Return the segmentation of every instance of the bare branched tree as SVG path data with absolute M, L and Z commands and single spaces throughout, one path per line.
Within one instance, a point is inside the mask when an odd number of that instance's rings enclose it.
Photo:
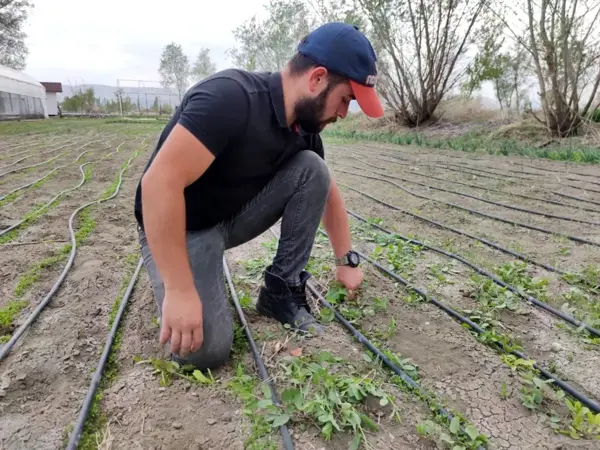
M 530 53 L 539 87 L 539 95 L 544 115 L 540 117 L 532 112 L 533 116 L 546 127 L 552 137 L 565 137 L 576 134 L 582 123 L 582 119 L 593 111 L 595 97 L 600 85 L 600 29 L 598 22 L 600 11 L 600 2 L 596 0 L 521 0 L 513 11 L 513 17 L 521 18 L 521 31 L 517 21 L 506 25 L 513 38 L 518 42 Z M 526 37 L 521 37 L 522 28 L 527 31 Z
M 464 73 L 461 60 L 467 49 L 470 36 L 482 11 L 484 0 L 359 0 L 362 8 L 370 23 L 378 45 L 384 51 L 379 53 L 379 69 L 383 76 L 379 85 L 380 92 L 388 105 L 394 109 L 397 120 L 409 126 L 416 126 L 425 124 L 434 117 L 434 113 L 444 95 L 454 88 Z

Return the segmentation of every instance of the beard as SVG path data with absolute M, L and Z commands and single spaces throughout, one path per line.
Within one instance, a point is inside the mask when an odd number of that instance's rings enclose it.
M 327 98 L 333 86 L 328 84 L 327 88 L 315 98 L 310 98 L 306 97 L 298 101 L 294 107 L 294 111 L 296 118 L 296 123 L 306 132 L 315 134 L 321 132 L 327 124 L 336 122 L 337 118 L 335 117 L 327 120 L 323 120 L 323 115 Z

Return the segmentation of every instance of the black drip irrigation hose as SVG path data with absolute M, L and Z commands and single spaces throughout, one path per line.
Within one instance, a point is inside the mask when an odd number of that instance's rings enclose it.
M 582 211 L 592 212 L 600 214 L 600 210 L 587 208 L 576 205 L 566 203 L 548 199 L 500 190 L 454 180 L 446 179 L 413 171 L 407 171 L 408 174 L 434 180 L 463 186 L 500 194 L 507 196 L 512 196 L 541 202 L 564 207 L 576 209 Z M 386 168 L 369 163 L 353 155 L 352 158 L 365 165 L 381 170 L 387 170 Z M 412 182 L 414 181 L 410 180 L 408 181 Z
M 348 329 L 355 339 L 373 353 L 391 370 L 397 375 L 412 389 L 418 392 L 419 396 L 425 400 L 429 407 L 434 407 L 437 413 L 445 417 L 449 423 L 453 420 L 453 415 L 445 409 L 438 406 L 428 393 L 405 372 L 395 364 L 377 347 L 361 333 L 318 292 L 309 281 L 307 285 L 308 290 L 318 299 L 321 304 L 333 312 L 335 317 L 344 327 Z M 279 237 L 270 227 L 269 231 L 278 239 Z M 468 435 L 461 425 L 461 431 L 466 437 Z M 480 446 L 476 450 L 484 450 L 484 447 Z M 321 230 L 318 230 L 326 236 L 328 235 Z
M 0 173 L 0 178 L 4 177 L 6 175 L 28 169 L 40 166 L 48 163 L 62 156 L 68 152 L 64 152 L 57 155 L 42 162 L 28 166 L 26 166 L 19 168 L 14 169 L 6 172 Z
M 392 179 L 410 183 L 430 189 L 453 194 L 473 199 L 497 206 L 522 212 L 537 215 L 544 217 L 591 225 L 600 226 L 599 222 L 588 221 L 571 217 L 562 216 L 524 208 L 516 206 L 493 201 L 485 198 L 457 191 L 447 189 L 430 185 L 416 181 L 370 170 L 369 171 L 377 175 L 386 177 Z M 368 170 L 361 168 L 350 166 L 351 169 L 358 170 Z M 344 173 L 348 173 L 341 170 L 340 171 Z
M 596 205 L 600 205 L 600 202 L 598 202 L 591 200 L 562 193 L 554 191 L 552 191 L 552 194 L 571 199 L 579 201 Z
M 476 210 L 461 206 L 457 204 L 436 199 L 416 193 L 396 183 L 381 178 L 355 173 L 349 173 L 350 175 L 384 182 L 392 185 L 418 198 L 436 202 L 458 209 L 466 211 L 472 214 L 481 216 L 490 219 L 506 223 L 514 226 L 518 226 L 551 235 L 561 236 L 575 242 L 600 247 L 600 243 L 594 242 L 580 237 L 552 231 L 547 229 L 514 221 L 498 216 L 493 215 Z
M 75 160 L 70 163 L 65 164 L 57 167 L 51 170 L 47 173 L 41 177 L 35 180 L 24 185 L 18 187 L 1 196 L 0 197 L 0 201 L 4 200 L 7 197 L 23 189 L 25 189 L 43 180 L 49 176 L 56 171 L 64 168 L 75 162 L 79 161 L 83 156 L 94 150 L 88 150 L 81 153 Z M 124 142 L 118 146 L 117 149 L 121 147 L 125 142 Z M 103 150 L 110 148 L 110 144 L 109 146 L 102 149 Z
M 38 212 L 42 211 L 47 208 L 55 201 L 62 196 L 79 188 L 85 183 L 86 179 L 85 173 L 83 169 L 88 165 L 96 163 L 101 161 L 107 158 L 111 155 L 119 151 L 119 147 L 115 151 L 108 154 L 98 160 L 85 163 L 79 166 L 79 169 L 81 173 L 81 179 L 78 184 L 70 188 L 64 190 L 55 195 L 55 196 L 35 211 L 33 214 L 37 214 Z M 25 218 L 20 221 L 3 230 L 0 231 L 0 237 L 13 230 L 17 228 L 28 220 Z M 87 150 L 80 154 L 75 161 L 79 160 L 82 156 L 93 150 Z M 65 167 L 69 164 L 61 166 Z M 56 170 L 62 167 L 57 167 Z
M 370 263 L 379 270 L 407 287 L 407 288 L 416 292 L 426 300 L 432 303 L 439 308 L 462 323 L 467 325 L 480 335 L 485 334 L 485 330 L 447 305 L 443 304 L 425 291 L 410 283 L 402 277 L 394 272 L 390 271 L 362 253 L 357 251 L 360 257 Z M 596 413 L 600 413 L 600 405 L 594 400 L 589 398 L 541 367 L 536 362 L 532 365 L 544 377 L 551 380 L 564 391 L 581 402 L 583 404 Z M 502 343 L 498 342 L 494 344 L 503 352 L 512 354 L 524 360 L 530 360 L 525 354 L 516 350 L 507 351 Z M 318 230 L 325 235 L 327 234 L 321 230 Z
M 223 265 L 224 273 L 228 283 L 233 302 L 250 345 L 260 378 L 268 387 L 271 393 L 271 400 L 277 407 L 281 405 L 276 389 L 270 379 L 266 368 L 252 335 L 251 331 L 239 302 L 239 300 L 230 273 L 225 257 L 223 257 Z M 289 430 L 285 424 L 279 426 L 282 437 L 285 450 L 294 450 L 294 445 Z
M 528 200 L 532 200 L 553 205 L 576 209 L 582 211 L 586 211 L 600 214 L 600 210 L 596 209 L 586 208 L 582 206 L 557 201 L 541 197 L 535 197 L 531 195 L 518 194 L 513 192 L 504 191 L 499 189 L 494 189 L 476 184 L 466 183 L 461 181 L 451 180 L 444 178 L 436 177 L 415 171 L 402 171 L 404 173 L 432 180 L 441 181 L 445 183 L 454 184 L 496 193 L 505 196 L 510 196 L 522 198 Z M 354 154 L 350 157 L 355 159 L 362 164 L 381 170 L 387 170 L 387 168 L 375 165 L 367 162 L 359 158 Z M 386 161 L 388 160 L 382 159 L 380 161 Z M 375 155 L 374 158 L 379 159 Z
M 509 178 L 515 178 L 530 181 L 536 181 L 535 178 L 498 171 L 491 171 L 465 164 L 461 164 L 449 163 L 445 161 L 433 160 L 427 160 L 426 163 L 441 164 L 452 167 L 463 169 L 467 169 L 493 175 Z M 402 161 L 411 161 L 397 155 L 386 153 L 383 154 Z M 535 176 L 548 178 L 548 175 L 522 171 L 521 173 Z M 599 183 L 567 177 L 564 177 L 565 179 L 584 183 L 588 182 L 593 184 L 597 184 Z M 568 184 L 563 185 L 581 189 L 587 189 L 581 187 Z M 600 191 L 595 191 L 588 189 L 594 192 L 600 192 Z
M 486 178 L 501 181 L 516 182 L 513 180 L 508 179 L 510 178 L 516 178 L 528 181 L 537 181 L 530 178 L 514 175 L 502 174 L 495 172 L 460 165 L 443 162 L 441 163 L 445 165 L 435 165 L 436 169 L 442 169 L 472 175 L 481 176 L 482 173 L 485 174 Z M 413 161 L 412 163 L 408 162 L 397 162 L 397 164 L 412 166 L 416 165 L 425 166 L 431 166 L 431 163 L 437 163 L 436 161 L 428 162 L 425 161 L 421 162 Z M 576 189 L 598 193 L 600 193 L 600 191 L 594 189 L 582 187 L 566 183 L 560 183 L 564 186 L 567 186 Z M 385 153 L 381 153 L 381 155 L 390 157 L 398 161 L 409 161 L 399 158 L 398 156 Z M 580 181 L 585 183 L 587 181 L 581 180 Z
M 9 341 L 4 345 L 0 347 L 0 362 L 4 360 L 16 343 L 20 337 L 35 320 L 50 301 L 62 284 L 74 261 L 77 249 L 77 243 L 73 226 L 74 219 L 80 211 L 92 205 L 101 203 L 114 198 L 118 195 L 122 182 L 123 173 L 126 171 L 134 157 L 133 155 L 119 172 L 118 182 L 115 188 L 115 192 L 111 196 L 93 201 L 85 204 L 76 209 L 70 217 L 68 226 L 71 240 L 71 250 L 68 261 L 59 277 L 51 288 L 49 292 L 27 318 L 23 324 L 13 333 Z
M 347 210 L 348 214 L 365 223 L 387 234 L 395 236 L 407 242 L 411 242 L 425 248 L 436 252 L 461 262 L 481 274 L 487 277 L 502 287 L 507 289 L 536 306 L 545 310 L 576 327 L 580 327 L 584 328 L 592 334 L 600 337 L 600 331 L 578 320 L 573 317 L 558 310 L 544 302 L 539 300 L 534 297 L 522 292 L 513 286 L 506 283 L 495 275 L 480 267 L 472 263 L 466 259 L 460 256 L 444 250 L 388 230 L 376 224 L 370 222 L 358 214 L 350 210 Z
M 440 223 L 422 216 L 403 209 L 379 199 L 359 190 L 338 181 L 338 185 L 342 186 L 389 208 L 418 219 L 432 225 L 439 227 L 480 242 L 493 248 L 517 258 L 521 260 L 543 268 L 551 272 L 557 273 L 561 275 L 566 275 L 567 273 L 551 266 L 533 260 L 527 256 L 503 247 L 499 245 L 487 240 L 450 226 L 446 225 Z
M 67 450 L 76 450 L 84 428 L 86 419 L 103 374 L 104 368 L 108 359 L 125 310 L 143 264 L 143 260 L 141 257 L 122 298 L 104 347 L 104 349 L 93 376 L 75 425 L 67 445 Z
M 554 173 L 569 174 L 581 176 L 586 177 L 592 177 L 596 179 L 599 177 L 596 175 L 570 171 L 569 169 L 561 170 L 546 168 L 541 168 L 527 164 L 521 163 L 515 163 L 515 164 L 534 169 L 542 171 L 552 172 Z
M 42 152 L 37 153 L 26 156 L 12 163 L 5 166 L 0 167 L 0 170 L 7 169 L 5 168 L 11 167 L 19 163 L 20 162 L 33 157 L 38 156 L 44 155 L 55 152 L 76 142 L 77 141 L 70 141 L 62 145 L 53 149 Z
M 4 200 L 6 198 L 14 193 L 31 186 L 34 184 L 39 182 L 43 180 L 59 169 L 61 167 L 58 167 L 53 169 L 41 177 L 31 182 L 24 185 L 18 187 L 1 196 L 0 197 L 0 201 Z

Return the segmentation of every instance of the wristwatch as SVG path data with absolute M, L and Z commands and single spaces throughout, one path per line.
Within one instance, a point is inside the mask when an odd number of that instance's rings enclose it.
M 336 267 L 337 266 L 342 266 L 346 265 L 354 268 L 358 266 L 360 262 L 359 254 L 352 250 L 351 250 L 343 256 L 339 258 L 335 258 Z

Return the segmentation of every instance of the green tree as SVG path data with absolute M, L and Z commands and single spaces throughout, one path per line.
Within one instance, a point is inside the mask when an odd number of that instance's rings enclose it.
M 267 13 L 267 18 L 261 21 L 255 15 L 234 30 L 233 35 L 240 45 L 229 51 L 235 66 L 246 70 L 275 71 L 283 69 L 288 60 L 293 56 L 300 41 L 310 30 L 313 20 L 304 2 L 300 0 L 271 0 L 266 7 Z
M 182 46 L 173 42 L 164 47 L 161 57 L 159 67 L 159 73 L 163 86 L 168 87 L 174 87 L 178 93 L 180 102 L 188 86 L 190 73 L 190 67 L 189 60 L 183 51 Z
M 210 56 L 210 49 L 206 48 L 201 48 L 198 53 L 191 72 L 191 77 L 192 75 L 194 81 L 199 81 L 203 79 L 216 72 L 216 64 L 212 60 Z
M 23 27 L 27 18 L 29 9 L 33 5 L 27 0 L 0 0 L 0 64 L 5 65 L 17 70 L 23 70 L 26 66 L 26 59 L 28 55 L 28 49 L 25 43 L 26 34 L 23 31 Z

